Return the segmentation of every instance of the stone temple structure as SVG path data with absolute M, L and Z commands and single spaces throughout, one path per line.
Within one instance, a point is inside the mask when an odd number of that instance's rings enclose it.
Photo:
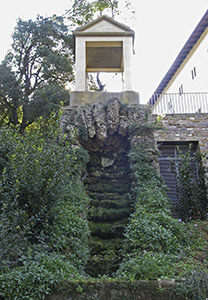
M 102 16 L 97 19 L 83 26 L 74 31 L 75 43 L 75 64 L 76 68 L 75 79 L 75 90 L 71 95 L 70 106 L 80 106 L 89 103 L 101 102 L 102 103 L 106 101 L 111 97 L 116 97 L 130 103 L 139 103 L 139 95 L 132 90 L 131 79 L 131 64 L 134 42 L 134 31 L 127 26 L 118 22 L 111 18 L 106 16 Z M 90 72 L 119 72 L 123 74 L 124 90 L 122 93 L 103 93 L 101 98 L 99 93 L 87 92 L 87 74 Z

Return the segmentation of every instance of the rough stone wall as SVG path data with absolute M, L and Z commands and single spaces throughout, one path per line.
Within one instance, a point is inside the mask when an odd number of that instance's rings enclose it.
M 163 126 L 163 129 L 159 130 L 154 133 L 155 141 L 156 143 L 160 141 L 160 142 L 165 141 L 198 141 L 199 147 L 201 153 L 208 153 L 208 114 L 177 114 L 175 115 L 167 115 L 163 118 L 162 118 L 158 124 Z M 208 163 L 207 164 L 208 167 Z
M 66 284 L 66 287 L 60 288 L 60 292 L 52 294 L 46 297 L 46 300 L 185 300 L 185 297 L 181 296 L 176 293 L 175 289 L 177 282 L 174 280 L 166 280 L 150 281 L 142 280 L 144 281 L 123 282 L 119 281 L 105 282 L 82 282 L 72 283 Z

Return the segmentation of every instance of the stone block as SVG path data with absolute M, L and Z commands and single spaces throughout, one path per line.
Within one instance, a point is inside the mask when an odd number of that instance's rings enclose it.
M 127 103 L 131 105 L 139 104 L 139 93 L 135 92 L 135 91 L 115 92 L 93 92 L 79 91 L 75 91 L 77 92 L 72 92 L 70 96 L 70 106 L 73 107 L 80 107 L 85 105 L 88 104 L 100 103 L 104 105 L 109 103 L 112 99 L 117 99 L 122 102 Z

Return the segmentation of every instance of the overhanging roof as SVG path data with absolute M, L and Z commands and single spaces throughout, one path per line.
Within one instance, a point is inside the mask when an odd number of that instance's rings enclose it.
M 182 65 L 185 60 L 188 56 L 194 49 L 194 47 L 197 43 L 201 37 L 202 35 L 208 27 L 208 9 L 194 30 L 182 49 L 178 55 L 168 71 L 164 77 L 155 91 L 153 95 L 157 95 L 162 94 L 165 89 L 176 73 Z M 157 98 L 152 96 L 149 102 L 152 105 L 156 104 Z

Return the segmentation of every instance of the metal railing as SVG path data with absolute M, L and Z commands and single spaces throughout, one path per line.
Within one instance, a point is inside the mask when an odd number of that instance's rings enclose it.
M 153 106 L 152 109 L 152 113 L 157 115 L 176 114 L 183 114 L 204 113 L 208 113 L 208 92 L 202 92 L 198 93 L 184 93 L 182 94 L 174 93 L 154 94 L 150 100 L 149 103 Z

